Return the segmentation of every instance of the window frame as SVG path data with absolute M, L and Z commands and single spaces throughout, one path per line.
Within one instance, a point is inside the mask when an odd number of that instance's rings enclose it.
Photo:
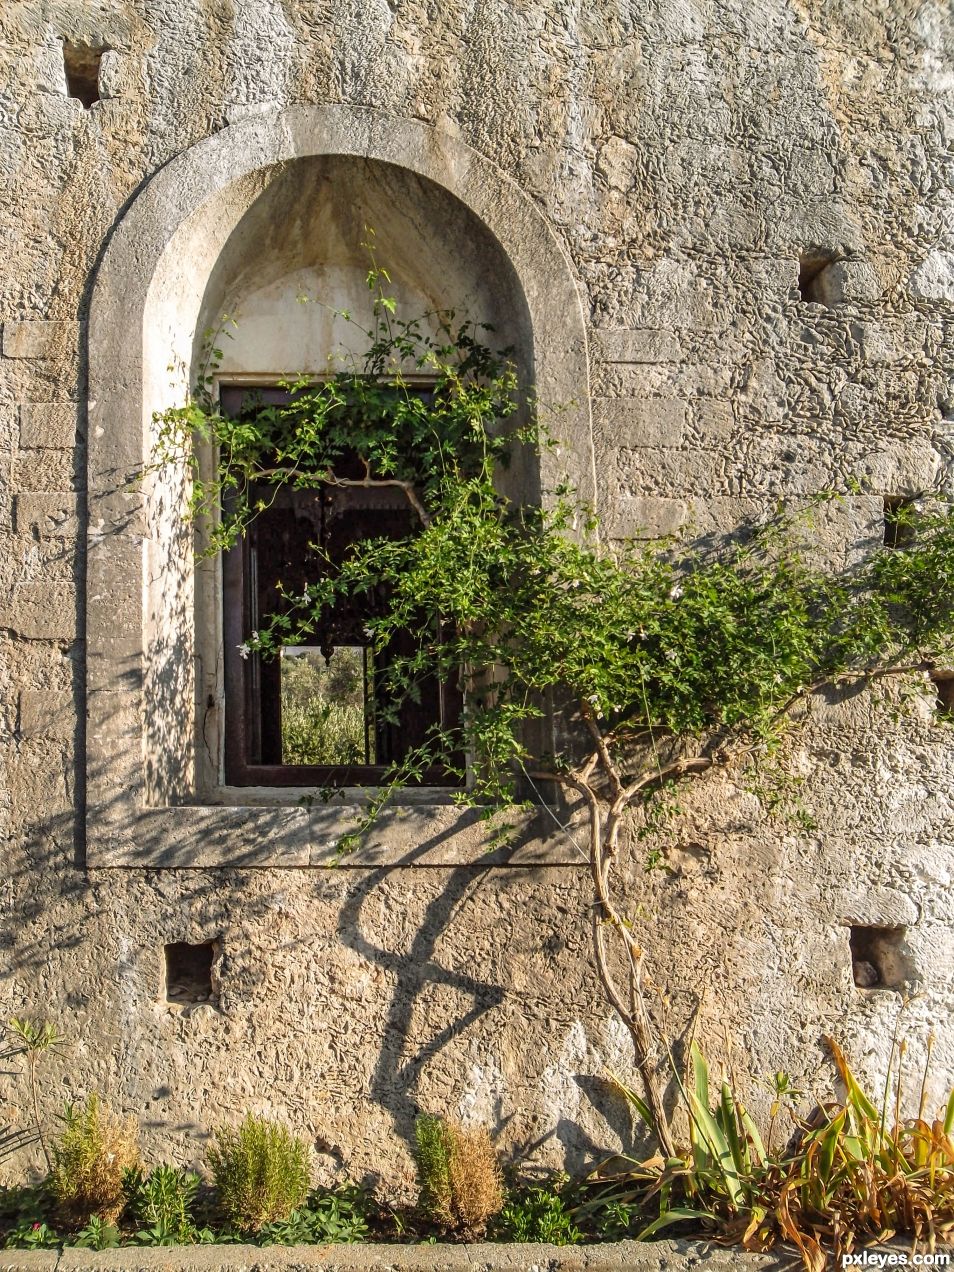
M 334 765 L 299 765 L 249 760 L 249 749 L 254 750 L 254 737 L 263 732 L 263 708 L 260 683 L 261 659 L 255 652 L 244 658 L 237 652 L 247 641 L 250 632 L 258 628 L 256 572 L 252 560 L 255 525 L 221 556 L 219 614 L 223 646 L 221 754 L 220 769 L 224 787 L 231 789 L 261 788 L 277 790 L 306 787 L 334 788 L 340 792 L 385 786 L 394 763 Z M 224 396 L 232 391 L 272 390 L 282 393 L 278 375 L 216 375 L 213 394 L 221 410 Z M 464 788 L 470 779 L 441 767 L 430 767 L 407 786 L 413 789 L 431 788 L 443 794 Z M 438 717 L 429 723 L 447 726 L 464 708 L 463 691 L 445 682 L 437 681 Z M 424 376 L 407 376 L 408 383 L 427 389 L 434 381 Z M 324 488 L 320 486 L 298 492 L 303 499 Z M 271 708 L 280 722 L 280 704 Z M 459 764 L 466 770 L 466 758 L 461 755 Z

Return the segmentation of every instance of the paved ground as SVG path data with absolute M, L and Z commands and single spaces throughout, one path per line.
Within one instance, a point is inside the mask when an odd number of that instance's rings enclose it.
M 759 1272 L 798 1268 L 798 1261 L 787 1255 L 780 1258 L 745 1254 L 703 1242 L 669 1241 L 644 1243 L 625 1242 L 587 1246 L 509 1245 L 414 1246 L 372 1245 L 292 1247 L 215 1246 L 151 1249 L 136 1248 L 98 1252 L 74 1249 L 62 1251 L 0 1251 L 0 1272 L 266 1272 L 631 1272 L 676 1272 L 683 1269 L 703 1269 L 707 1272 L 743 1267 Z

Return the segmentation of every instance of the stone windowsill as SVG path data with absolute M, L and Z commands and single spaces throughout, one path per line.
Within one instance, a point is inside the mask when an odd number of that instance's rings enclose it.
M 220 788 L 221 803 L 149 808 L 129 798 L 110 808 L 88 807 L 86 858 L 88 867 L 161 868 L 317 868 L 339 866 L 346 868 L 496 866 L 585 866 L 585 856 L 558 824 L 556 809 L 544 806 L 502 814 L 487 825 L 478 809 L 457 807 L 448 790 L 401 792 L 401 803 L 384 809 L 358 848 L 343 857 L 338 851 L 339 840 L 357 825 L 364 807 L 360 791 L 343 791 L 346 802 L 302 804 L 296 787 L 282 792 L 290 802 L 275 803 L 275 791 L 252 788 Z M 488 847 L 502 829 L 509 831 L 507 841 Z

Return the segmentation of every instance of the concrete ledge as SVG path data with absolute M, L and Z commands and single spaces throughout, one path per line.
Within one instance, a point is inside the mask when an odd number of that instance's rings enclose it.
M 755 1272 L 794 1268 L 798 1262 L 788 1251 L 783 1256 L 753 1255 L 701 1241 L 667 1241 L 642 1243 L 628 1241 L 584 1246 L 557 1247 L 543 1244 L 401 1245 L 376 1244 L 327 1246 L 267 1247 L 236 1245 L 123 1249 L 100 1252 L 71 1248 L 59 1252 L 0 1251 L 0 1272 L 150 1272 L 160 1269 L 170 1272 L 406 1272 L 631 1272 L 669 1272 L 698 1267 L 716 1272 L 741 1266 Z

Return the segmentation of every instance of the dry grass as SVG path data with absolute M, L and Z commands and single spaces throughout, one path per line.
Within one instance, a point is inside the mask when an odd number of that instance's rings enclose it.
M 483 1234 L 489 1220 L 503 1208 L 504 1196 L 499 1165 L 487 1129 L 480 1127 L 465 1128 L 456 1122 L 431 1116 L 421 1116 L 416 1123 L 417 1158 L 420 1184 L 419 1207 L 426 1218 L 438 1226 L 474 1236 Z
M 450 1136 L 449 1170 L 453 1211 L 459 1227 L 467 1233 L 482 1234 L 489 1220 L 503 1208 L 504 1196 L 499 1165 L 487 1130 L 482 1127 L 464 1128 L 452 1122 L 449 1126 Z
M 56 1205 L 58 1219 L 65 1227 L 82 1227 L 95 1215 L 108 1224 L 117 1218 L 124 1204 L 122 1181 L 124 1170 L 139 1164 L 138 1127 L 135 1117 L 119 1119 L 93 1093 L 80 1108 L 67 1106 L 62 1134 L 52 1148 L 53 1165 L 49 1178 L 49 1188 Z

